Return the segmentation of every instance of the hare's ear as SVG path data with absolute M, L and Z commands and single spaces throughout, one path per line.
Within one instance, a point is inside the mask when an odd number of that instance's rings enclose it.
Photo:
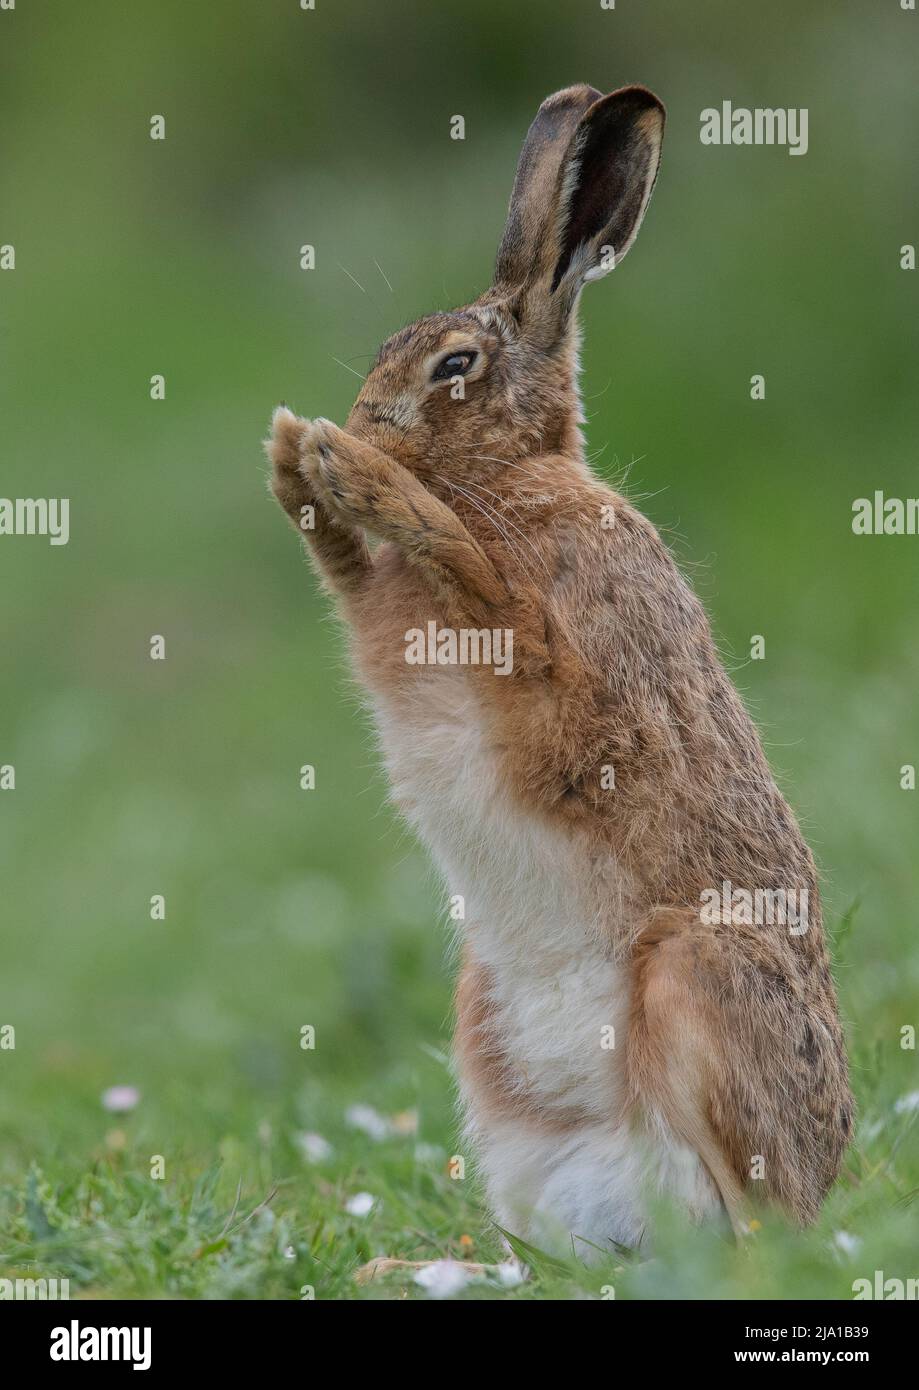
M 511 299 L 522 329 L 548 347 L 563 336 L 583 284 L 606 274 L 620 262 L 635 240 L 653 189 L 659 165 L 665 114 L 661 103 L 648 89 L 632 86 L 602 97 L 589 87 L 569 88 L 544 102 L 529 133 L 520 159 L 508 222 L 496 264 L 497 287 Z
M 505 227 L 496 262 L 496 284 L 503 288 L 521 286 L 533 277 L 536 258 L 546 239 L 550 212 L 556 200 L 560 169 L 580 119 L 603 95 L 598 90 L 586 85 L 577 85 L 554 93 L 542 103 L 528 131 L 519 159 Z

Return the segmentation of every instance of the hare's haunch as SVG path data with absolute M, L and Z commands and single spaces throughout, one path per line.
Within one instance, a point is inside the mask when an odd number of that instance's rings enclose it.
M 577 378 L 577 305 L 582 286 L 619 264 L 636 237 L 657 177 L 664 123 L 662 103 L 640 86 L 608 94 L 581 85 L 554 94 L 539 108 L 520 157 L 493 287 L 467 307 L 421 319 L 384 343 L 343 428 L 277 410 L 269 446 L 275 491 L 352 629 L 355 662 L 371 696 L 395 799 L 465 905 L 455 1043 L 467 1121 L 497 1222 L 537 1242 L 581 1240 L 581 1254 L 642 1241 L 650 1197 L 667 1193 L 697 1218 L 726 1209 L 737 1229 L 758 1192 L 800 1222 L 812 1221 L 839 1168 L 854 1119 L 846 1059 L 824 939 L 813 859 L 769 769 L 752 722 L 719 661 L 704 612 L 652 525 L 587 468 Z

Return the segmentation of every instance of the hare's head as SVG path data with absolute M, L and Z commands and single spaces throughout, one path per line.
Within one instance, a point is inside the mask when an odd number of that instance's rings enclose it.
M 580 453 L 580 406 L 577 388 L 577 304 L 583 284 L 606 274 L 623 259 L 636 237 L 657 176 L 665 111 L 653 93 L 635 85 L 605 96 L 589 86 L 576 86 L 551 95 L 541 106 L 524 142 L 497 259 L 494 286 L 472 304 L 451 312 L 433 314 L 400 331 L 383 345 L 349 416 L 348 430 L 376 444 L 435 486 L 438 478 L 493 477 L 504 464 L 531 454 Z

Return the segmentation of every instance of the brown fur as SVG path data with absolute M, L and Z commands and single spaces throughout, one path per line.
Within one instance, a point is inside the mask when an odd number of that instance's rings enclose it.
M 773 781 L 755 729 L 718 659 L 705 614 L 650 522 L 588 472 L 579 427 L 576 308 L 583 277 L 608 239 L 628 250 L 651 194 L 659 156 L 664 112 L 652 94 L 634 87 L 607 97 L 583 86 L 557 94 L 542 106 L 521 157 L 494 287 L 472 305 L 414 323 L 384 345 L 343 429 L 278 411 L 270 444 L 275 494 L 296 525 L 303 505 L 319 508 L 308 549 L 354 631 L 356 663 L 371 688 L 410 694 L 417 672 L 404 662 L 404 632 L 433 619 L 443 626 L 513 628 L 515 668 L 510 680 L 471 667 L 504 785 L 521 807 L 579 838 L 587 863 L 615 855 L 635 885 L 626 938 L 609 944 L 631 961 L 634 983 L 627 1059 L 635 1115 L 657 1114 L 702 1157 L 737 1223 L 745 1192 L 758 1188 L 798 1221 L 811 1221 L 838 1171 L 854 1118 L 845 1053 L 820 920 L 815 866 L 792 813 Z M 489 984 L 474 961 L 463 972 L 458 989 L 458 1047 L 484 1100 L 505 1115 L 528 1109 L 526 1081 L 489 1029 Z M 798 937 L 782 926 L 704 925 L 699 894 L 725 880 L 747 890 L 781 885 L 810 893 L 810 928 Z M 461 402 L 429 378 L 432 358 L 465 345 L 478 354 Z M 764 1157 L 765 1183 L 748 1182 L 755 1156 Z M 602 768 L 615 768 L 615 793 L 602 789 Z M 554 1114 L 551 1124 L 577 1124 L 578 1115 Z M 383 543 L 371 554 L 364 533 Z
M 473 1088 L 481 1099 L 481 1118 L 515 1116 L 552 1133 L 563 1134 L 576 1129 L 590 1118 L 581 1110 L 572 1106 L 555 1107 L 551 1110 L 540 1106 L 531 1096 L 531 1085 L 525 1067 L 508 1055 L 494 1027 L 489 971 L 467 953 L 458 980 L 455 1000 L 456 1026 L 454 1042 L 456 1053 L 468 1087 Z

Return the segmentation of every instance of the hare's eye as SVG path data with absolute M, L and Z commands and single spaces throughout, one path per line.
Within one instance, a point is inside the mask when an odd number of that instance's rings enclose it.
M 475 351 L 468 351 L 449 355 L 439 363 L 432 374 L 431 381 L 437 381 L 448 380 L 456 376 L 464 376 L 470 369 L 478 355 Z

